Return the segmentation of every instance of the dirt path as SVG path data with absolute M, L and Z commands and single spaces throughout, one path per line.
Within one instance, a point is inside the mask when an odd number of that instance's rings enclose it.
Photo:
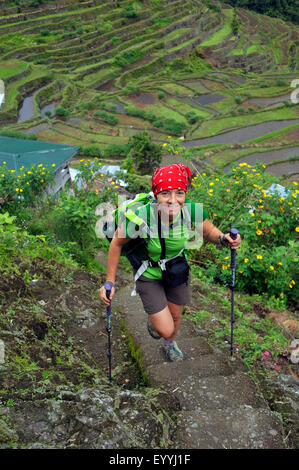
M 139 296 L 131 297 L 132 285 L 120 288 L 113 303 L 113 308 L 117 307 L 125 316 L 125 327 L 132 339 L 136 350 L 140 352 L 142 366 L 151 386 L 157 386 L 167 391 L 169 395 L 179 401 L 180 408 L 178 421 L 174 439 L 174 448 L 180 449 L 261 448 L 265 449 L 284 448 L 282 423 L 278 417 L 271 411 L 259 392 L 243 363 L 238 360 L 230 362 L 229 355 L 213 348 L 207 340 L 191 322 L 184 319 L 177 340 L 185 355 L 185 360 L 178 363 L 167 362 L 162 349 L 162 340 L 154 340 L 147 334 L 146 323 L 147 319 Z

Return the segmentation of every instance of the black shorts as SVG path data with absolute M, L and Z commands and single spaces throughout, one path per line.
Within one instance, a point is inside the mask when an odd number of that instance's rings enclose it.
M 153 314 L 162 311 L 167 305 L 168 301 L 178 305 L 185 305 L 189 303 L 190 299 L 190 275 L 187 283 L 182 284 L 174 288 L 165 288 L 161 280 L 151 279 L 142 275 L 136 282 L 136 291 L 139 295 L 142 301 L 145 312 L 149 314 Z

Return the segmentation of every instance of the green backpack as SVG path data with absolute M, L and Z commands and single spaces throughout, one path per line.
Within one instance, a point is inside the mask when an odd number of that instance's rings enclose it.
M 146 245 L 152 233 L 149 228 L 149 223 L 145 223 L 143 219 L 136 215 L 135 211 L 145 205 L 154 203 L 156 201 L 152 193 L 139 193 L 135 195 L 134 199 L 129 199 L 125 201 L 116 209 L 112 212 L 113 220 L 104 224 L 102 230 L 109 242 L 111 242 L 115 231 L 119 225 L 120 219 L 122 222 L 127 221 L 136 224 L 144 234 L 144 238 L 138 237 L 131 240 L 122 248 L 121 255 L 127 257 L 134 269 L 138 269 L 139 268 L 146 253 Z

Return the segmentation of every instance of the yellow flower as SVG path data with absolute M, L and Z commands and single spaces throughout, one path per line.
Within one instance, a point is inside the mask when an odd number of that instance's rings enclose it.
M 282 265 L 282 262 L 278 262 L 278 265 Z
M 251 216 L 255 216 L 255 213 L 253 212 L 251 212 Z
M 299 232 L 299 227 L 296 227 L 295 231 L 296 229 L 296 232 Z
M 229 256 L 228 256 L 224 258 L 225 260 L 229 259 Z
M 208 184 L 211 186 L 213 186 L 215 184 L 212 182 Z
M 263 259 L 262 255 L 256 255 L 257 259 Z
M 290 283 L 289 286 L 292 290 L 293 286 L 292 283 L 291 285 Z
M 227 192 L 230 192 L 230 189 L 226 189 Z
M 295 285 L 295 281 L 293 280 L 290 282 L 294 285 Z
M 202 176 L 206 176 L 206 173 L 202 173 Z
M 239 270 L 239 273 L 242 274 L 244 272 L 241 270 Z
M 56 165 L 57 164 L 52 164 L 52 167 L 55 167 Z
M 42 178 L 41 182 L 43 183 L 44 181 Z
M 216 217 L 217 217 L 217 213 L 213 213 L 213 216 Z
M 19 188 L 16 188 L 16 192 L 19 192 Z
M 6 164 L 5 160 L 4 162 L 3 160 L 3 164 Z
M 20 192 L 23 192 L 23 189 L 20 189 Z
M 249 261 L 248 257 L 247 259 L 246 257 L 244 260 L 245 263 L 248 263 Z
M 274 268 L 271 264 L 270 269 L 273 270 L 274 270 Z
M 297 186 L 298 186 L 298 183 L 295 181 L 292 183 Z
M 165 143 L 164 142 L 163 147 L 166 147 L 167 145 L 167 143 Z

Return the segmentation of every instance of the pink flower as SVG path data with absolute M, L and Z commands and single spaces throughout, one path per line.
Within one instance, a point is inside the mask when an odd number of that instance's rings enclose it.
M 280 366 L 276 364 L 275 364 L 274 368 L 277 370 L 280 370 Z
M 263 358 L 266 358 L 270 356 L 270 352 L 268 351 L 264 351 L 263 356 Z

